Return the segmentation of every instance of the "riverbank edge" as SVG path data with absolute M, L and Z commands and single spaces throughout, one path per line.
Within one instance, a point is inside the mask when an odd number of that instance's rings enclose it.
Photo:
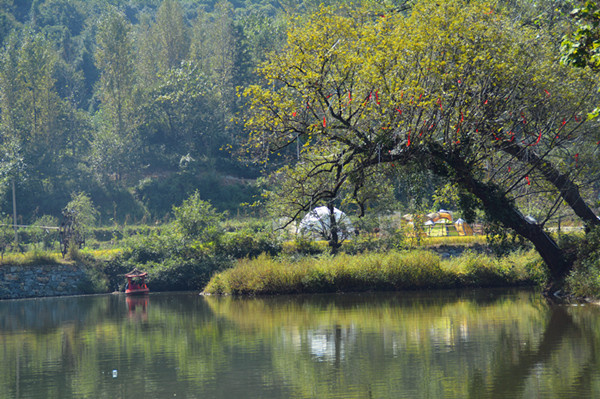
M 448 255 L 446 247 L 440 250 L 420 249 L 405 251 L 391 251 L 384 253 L 365 253 L 357 255 L 340 254 L 334 257 L 309 257 L 296 260 L 273 258 L 263 255 L 255 259 L 239 260 L 236 266 L 214 275 L 201 293 L 206 294 L 251 296 L 256 295 L 301 294 L 343 292 L 362 292 L 500 287 L 541 286 L 547 281 L 547 275 L 541 259 L 534 251 L 523 252 L 519 251 L 501 258 L 468 250 L 457 256 Z
M 75 295 L 88 294 L 94 292 L 90 288 L 91 281 L 90 270 L 86 265 L 75 264 L 49 264 L 27 265 L 3 265 L 0 269 L 0 299 L 13 299 L 32 298 Z
M 65 264 L 53 264 L 5 265 L 0 266 L 0 299 L 16 299 L 106 293 L 112 292 L 106 282 L 115 276 L 106 267 L 105 263 L 110 261 L 95 261 L 90 258 L 84 261 Z M 426 289 L 441 289 L 463 287 L 482 287 L 491 286 L 516 287 L 526 285 L 537 285 L 533 280 L 523 281 L 492 281 L 482 284 L 481 275 L 477 282 L 469 278 L 458 281 L 453 278 L 445 282 L 437 276 L 431 281 L 421 279 L 415 286 L 380 284 L 373 285 L 366 282 L 363 286 L 359 280 L 346 287 L 335 286 L 329 287 L 322 286 L 318 291 L 313 288 L 301 291 L 284 289 L 280 292 L 271 292 L 267 294 L 304 293 L 385 291 L 403 289 L 419 290 Z M 404 253 L 417 253 L 417 257 L 423 257 L 418 254 L 429 253 L 443 262 L 461 257 L 466 251 L 474 256 L 488 252 L 486 246 L 441 245 L 439 246 L 420 249 L 415 248 Z M 364 255 L 345 255 L 354 260 Z M 205 292 L 207 284 L 202 287 L 198 287 L 198 291 Z M 157 290 L 152 292 L 169 291 L 169 289 Z

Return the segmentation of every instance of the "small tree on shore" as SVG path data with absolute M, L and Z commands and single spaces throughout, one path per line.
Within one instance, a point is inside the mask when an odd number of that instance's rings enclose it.
M 178 230 L 184 237 L 205 242 L 210 242 L 218 239 L 223 232 L 221 225 L 223 218 L 223 214 L 217 212 L 215 208 L 207 201 L 201 200 L 199 191 L 196 191 L 178 207 L 174 207 L 173 211 L 176 219 L 175 224 Z
M 98 213 L 90 197 L 85 193 L 81 192 L 79 193 L 72 193 L 71 200 L 64 209 L 63 212 L 65 218 L 70 220 L 72 231 L 79 237 L 76 241 L 83 243 L 85 242 L 85 238 L 96 224 Z

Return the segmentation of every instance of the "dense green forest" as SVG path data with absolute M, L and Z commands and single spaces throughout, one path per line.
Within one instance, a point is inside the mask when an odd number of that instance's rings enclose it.
M 75 194 L 86 193 L 100 212 L 98 221 L 101 225 L 159 223 L 170 218 L 172 209 L 197 190 L 219 210 L 227 210 L 233 215 L 256 213 L 258 208 L 239 205 L 255 203 L 260 192 L 255 180 L 261 175 L 260 166 L 240 159 L 238 151 L 248 135 L 243 122 L 245 98 L 238 95 L 244 88 L 261 81 L 256 69 L 268 54 L 284 45 L 289 19 L 312 13 L 324 4 L 317 0 L 258 1 L 165 1 L 47 0 L 15 1 L 0 1 L 0 153 L 0 211 L 12 216 L 12 182 L 16 196 L 18 224 L 32 224 L 45 214 L 60 219 L 62 210 Z M 394 178 L 397 188 L 381 198 L 401 198 L 413 205 L 432 193 L 438 181 L 429 173 L 417 173 Z M 403 9 L 405 1 L 385 2 L 381 7 Z M 385 207 L 395 207 L 387 200 Z
M 152 222 L 159 221 L 196 190 L 222 210 L 237 210 L 240 203 L 251 202 L 256 190 L 251 183 L 258 175 L 258 169 L 241 163 L 231 151 L 244 135 L 242 125 L 237 122 L 241 101 L 235 90 L 255 81 L 254 67 L 285 38 L 284 14 L 304 5 L 293 2 L 263 1 L 167 1 L 2 0 L 0 4 L 0 82 L 1 144 L 0 196 L 2 212 L 12 214 L 11 181 L 15 181 L 19 223 L 28 224 L 45 214 L 59 216 L 73 193 L 87 192 L 99 210 L 101 224 Z

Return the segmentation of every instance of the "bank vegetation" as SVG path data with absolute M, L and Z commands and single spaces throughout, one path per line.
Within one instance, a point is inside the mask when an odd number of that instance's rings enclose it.
M 306 257 L 299 260 L 277 259 L 262 255 L 255 259 L 245 259 L 238 262 L 236 266 L 214 276 L 203 291 L 207 294 L 260 295 L 273 294 L 325 293 L 402 290 L 535 285 L 547 279 L 539 256 L 531 251 L 519 252 L 500 258 L 468 251 L 461 256 L 450 259 L 443 259 L 437 254 L 431 251 L 419 249 L 410 251 L 392 251 L 384 253 L 366 253 L 354 255 L 343 254 L 333 257 L 328 255 L 316 258 Z

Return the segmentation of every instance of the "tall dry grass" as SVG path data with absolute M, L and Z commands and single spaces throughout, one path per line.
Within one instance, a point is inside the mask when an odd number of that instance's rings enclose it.
M 355 255 L 322 256 L 318 258 L 306 257 L 296 261 L 285 259 L 276 259 L 263 255 L 255 259 L 240 260 L 235 267 L 215 275 L 206 286 L 204 292 L 210 294 L 255 295 L 273 294 L 311 293 L 446 288 L 481 286 L 497 286 L 532 285 L 544 279 L 544 274 L 539 265 L 539 258 L 532 252 L 514 254 L 508 257 L 499 259 L 484 255 L 473 254 L 468 252 L 459 257 L 448 260 L 441 260 L 437 254 L 424 250 L 392 251 L 385 253 L 366 253 Z

